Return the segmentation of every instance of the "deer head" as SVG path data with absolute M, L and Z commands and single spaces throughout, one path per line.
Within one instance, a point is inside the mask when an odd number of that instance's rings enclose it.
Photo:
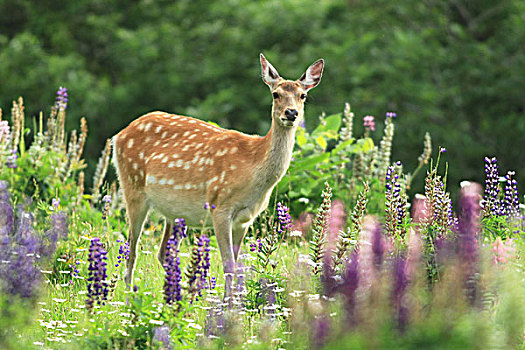
M 261 52 L 260 58 L 263 81 L 269 86 L 273 97 L 272 110 L 272 120 L 278 125 L 284 127 L 296 127 L 300 123 L 304 116 L 304 105 L 308 91 L 318 85 L 321 79 L 325 60 L 321 59 L 313 63 L 299 79 L 294 81 L 281 78 L 277 71 L 266 59 Z

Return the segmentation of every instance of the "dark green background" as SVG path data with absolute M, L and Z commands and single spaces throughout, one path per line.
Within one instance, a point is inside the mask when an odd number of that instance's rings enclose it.
M 463 179 L 483 180 L 483 157 L 490 154 L 498 157 L 502 171 L 517 170 L 521 186 L 525 181 L 524 135 L 525 127 L 525 2 L 521 0 L 426 0 L 385 1 L 293 0 L 257 1 L 246 0 L 204 1 L 132 1 L 0 0 L 0 104 L 7 115 L 12 100 L 20 96 L 25 97 L 28 118 L 43 110 L 48 113 L 58 86 L 63 85 L 69 89 L 68 128 L 77 128 L 80 116 L 86 116 L 90 130 L 86 151 L 91 171 L 106 139 L 143 113 L 157 109 L 191 115 L 250 133 L 265 133 L 269 126 L 271 97 L 260 77 L 258 53 L 262 51 L 284 77 L 298 78 L 310 63 L 321 57 L 327 62 L 320 87 L 311 91 L 307 107 L 307 126 L 314 127 L 322 110 L 329 114 L 342 111 L 344 102 L 350 102 L 356 115 L 356 132 L 361 133 L 362 116 L 369 114 L 382 121 L 386 111 L 396 111 L 398 116 L 393 155 L 394 160 L 402 160 L 408 169 L 413 168 L 421 151 L 424 131 L 431 131 L 435 145 L 446 147 L 450 182 L 454 184 Z

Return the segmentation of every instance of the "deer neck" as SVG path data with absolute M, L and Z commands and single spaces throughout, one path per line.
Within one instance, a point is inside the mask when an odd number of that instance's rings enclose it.
M 269 190 L 275 186 L 285 174 L 289 166 L 291 159 L 295 140 L 296 126 L 290 127 L 286 127 L 282 126 L 272 118 L 272 125 L 267 135 L 261 138 L 261 141 L 265 146 L 259 159 L 263 159 L 255 171 L 256 181 L 262 186 Z

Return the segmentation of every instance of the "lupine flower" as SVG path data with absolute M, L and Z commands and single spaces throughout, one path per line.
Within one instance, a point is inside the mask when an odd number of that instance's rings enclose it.
M 363 118 L 363 125 L 366 129 L 367 130 L 375 131 L 375 124 L 374 117 L 369 115 Z
M 162 349 L 170 350 L 173 349 L 171 345 L 170 331 L 168 326 L 162 326 L 158 327 L 155 327 L 153 333 L 153 340 L 162 343 L 163 346 Z
M 59 240 L 62 240 L 67 238 L 69 232 L 68 221 L 68 217 L 66 211 L 56 211 L 50 215 L 50 229 L 45 232 L 45 236 L 47 240 L 46 244 L 42 243 L 39 252 L 42 257 L 49 258 L 53 255 L 56 249 L 56 245 Z
M 67 88 L 60 86 L 57 92 L 57 94 L 55 106 L 56 110 L 64 110 L 67 108 L 68 98 Z
M 17 153 L 16 148 L 13 148 L 11 151 L 11 155 L 7 157 L 6 164 L 7 167 L 12 169 L 16 169 L 17 167 L 17 161 L 18 157 Z
M 343 276 L 343 281 L 340 290 L 342 295 L 344 295 L 344 305 L 345 315 L 348 323 L 354 327 L 357 323 L 357 314 L 356 305 L 357 307 L 356 293 L 359 286 L 359 274 L 358 253 L 357 251 L 353 251 L 350 258 L 346 271 Z
M 120 243 L 119 249 L 117 257 L 117 262 L 114 267 L 119 267 L 122 262 L 122 260 L 128 260 L 129 258 L 130 251 L 129 242 L 127 241 L 124 242 L 119 239 L 118 241 L 117 239 L 117 243 Z
M 314 319 L 314 323 L 313 325 L 314 331 L 312 335 L 313 337 L 312 341 L 314 348 L 319 349 L 323 348 L 327 341 L 329 336 L 330 330 L 330 322 L 327 316 L 321 315 Z
M 211 204 L 209 202 L 205 202 L 204 209 L 206 210 L 210 209 L 214 209 L 217 207 L 213 204 L 209 205 Z
M 315 220 L 314 220 L 312 240 L 310 242 L 310 255 L 313 267 L 314 274 L 318 274 L 320 272 L 324 254 L 324 247 L 326 239 L 326 234 L 329 216 L 330 216 L 331 202 L 331 197 L 332 195 L 331 188 L 327 182 L 325 182 L 325 189 L 322 193 L 323 198 L 323 202 L 317 213 Z
M 111 195 L 105 195 L 102 200 L 104 203 L 102 214 L 102 219 L 105 220 L 106 220 L 107 217 L 109 212 L 112 199 Z
M 276 210 L 279 224 L 278 231 L 279 234 L 284 234 L 288 232 L 290 230 L 291 226 L 291 217 L 289 213 L 289 208 L 284 205 L 280 204 L 282 203 L 278 201 Z
M 513 171 L 509 171 L 505 177 L 506 184 L 505 187 L 504 210 L 506 215 L 512 217 L 518 217 L 520 213 L 519 204 L 519 195 L 517 187 L 517 181 L 513 177 L 516 173 Z
M 13 231 L 14 223 L 14 211 L 10 199 L 11 196 L 8 189 L 10 187 L 6 181 L 0 181 L 0 240 L 2 237 L 6 237 Z
M 394 262 L 394 269 L 393 274 L 394 280 L 392 294 L 392 300 L 395 312 L 395 318 L 400 331 L 403 332 L 408 322 L 408 318 L 409 310 L 406 304 L 406 292 L 409 282 L 409 277 L 407 271 L 407 259 L 402 256 L 398 256 Z
M 53 198 L 52 201 L 52 207 L 54 211 L 57 211 L 59 209 L 60 203 L 60 198 Z
M 94 237 L 91 242 L 89 249 L 88 264 L 87 294 L 88 298 L 86 301 L 88 309 L 93 309 L 96 303 L 101 304 L 105 304 L 105 300 L 107 300 L 108 291 L 106 279 L 107 279 L 107 269 L 106 267 L 107 253 L 98 237 Z
M 460 205 L 461 211 L 459 223 L 458 242 L 458 253 L 462 267 L 462 271 L 464 275 L 464 281 L 468 298 L 473 305 L 478 297 L 477 288 L 477 279 L 479 255 L 479 245 L 478 241 L 479 223 L 479 212 L 480 214 L 479 200 L 481 189 L 478 184 L 472 183 L 471 185 L 463 188 L 460 200 Z
M 499 178 L 497 161 L 496 157 L 488 158 L 490 157 L 485 157 L 485 188 L 482 202 L 481 204 L 483 208 L 484 216 L 493 215 L 499 215 L 501 206 L 500 202 L 498 198 L 499 192 Z
M 440 153 L 443 153 L 447 152 L 447 149 L 443 147 L 440 147 L 440 151 L 439 149 Z
M 394 112 L 386 112 L 386 117 L 389 118 L 396 118 L 397 116 L 398 115 Z
M 181 282 L 182 278 L 180 266 L 180 261 L 178 247 L 179 242 L 181 239 L 186 237 L 186 233 L 187 227 L 184 219 L 175 219 L 174 223 L 173 232 L 167 243 L 165 263 L 164 264 L 164 268 L 166 272 L 164 287 L 165 300 L 167 304 L 172 304 L 176 301 L 182 301 L 181 286 Z
M 10 128 L 8 122 L 5 120 L 0 120 L 0 144 L 1 144 L 5 142 L 7 143 L 10 139 Z

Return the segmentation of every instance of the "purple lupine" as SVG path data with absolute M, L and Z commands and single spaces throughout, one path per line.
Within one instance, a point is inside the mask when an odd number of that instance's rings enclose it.
M 485 188 L 483 197 L 482 206 L 484 210 L 486 215 L 492 214 L 493 215 L 498 215 L 500 210 L 500 203 L 498 198 L 499 192 L 499 178 L 497 161 L 496 157 L 488 158 L 490 157 L 485 157 Z
M 516 175 L 514 171 L 509 171 L 505 177 L 506 184 L 505 187 L 504 208 L 505 214 L 510 217 L 518 217 L 520 213 L 519 204 L 519 195 L 517 185 L 517 181 L 512 177 Z
M 162 343 L 162 349 L 165 349 L 170 350 L 174 348 L 171 345 L 170 331 L 168 326 L 158 326 L 160 327 L 155 327 L 153 331 L 153 340 Z
M 165 263 L 164 264 L 164 268 L 166 272 L 164 287 L 165 300 L 167 304 L 172 304 L 176 301 L 182 301 L 181 284 L 182 276 L 180 266 L 180 260 L 178 246 L 181 239 L 186 237 L 187 227 L 184 219 L 175 219 L 174 221 L 173 232 L 167 243 Z
M 472 305 L 476 302 L 478 295 L 477 280 L 479 257 L 480 254 L 479 249 L 478 236 L 480 223 L 479 222 L 480 211 L 479 200 L 481 190 L 478 184 L 473 183 L 462 189 L 461 197 L 459 202 L 461 211 L 460 215 L 458 235 L 458 255 L 464 277 L 464 281 L 467 297 Z
M 69 232 L 68 221 L 68 217 L 66 211 L 56 211 L 50 215 L 50 229 L 46 231 L 45 236 L 47 240 L 46 244 L 42 244 L 39 252 L 42 257 L 49 258 L 53 255 L 56 249 L 56 245 L 59 240 L 67 238 Z
M 389 118 L 396 118 L 397 116 L 398 115 L 394 112 L 386 112 L 386 117 Z
M 373 264 L 377 271 L 380 271 L 383 261 L 385 250 L 384 242 L 383 241 L 381 225 L 378 223 L 376 223 L 372 231 L 372 235 L 371 239 L 373 258 Z
M 329 318 L 324 315 L 322 315 L 315 318 L 313 322 L 313 328 L 314 330 L 312 334 L 313 337 L 312 342 L 315 349 L 319 349 L 323 348 L 326 344 L 329 337 L 330 329 L 330 322 Z
M 93 309 L 95 303 L 104 305 L 108 295 L 107 278 L 107 252 L 103 247 L 103 245 L 98 237 L 93 237 L 91 241 L 89 249 L 88 264 L 87 293 L 88 298 L 87 298 L 86 302 L 88 309 Z
M 128 260 L 129 258 L 130 251 L 129 242 L 127 241 L 123 242 L 125 241 L 119 239 L 118 241 L 117 239 L 117 243 L 120 243 L 119 249 L 117 257 L 117 262 L 114 267 L 119 267 L 121 264 L 123 260 Z
M 110 207 L 112 200 L 112 199 L 111 195 L 105 195 L 102 200 L 104 203 L 102 214 L 102 219 L 105 220 L 106 220 L 109 213 Z
M 17 168 L 17 161 L 18 157 L 16 148 L 13 148 L 11 151 L 11 155 L 8 156 L 6 160 L 6 165 L 8 168 L 15 169 Z
M 0 181 L 0 239 L 2 239 L 8 235 L 13 231 L 14 223 L 14 212 L 13 207 L 10 200 L 11 196 L 9 190 L 8 191 L 9 186 L 6 181 Z M 1 255 L 1 249 L 0 252 Z
M 202 247 L 203 251 L 201 262 L 199 270 L 200 274 L 200 290 L 205 286 L 206 282 L 209 272 L 211 264 L 210 261 L 210 241 L 206 234 L 202 234 L 199 239 L 202 243 Z
M 406 304 L 406 293 L 409 282 L 409 278 L 407 270 L 407 259 L 403 256 L 397 256 L 394 261 L 394 267 L 393 274 L 394 279 L 392 291 L 392 301 L 395 313 L 394 317 L 397 323 L 398 329 L 402 332 L 404 331 L 408 322 L 409 310 Z
M 210 209 L 212 210 L 216 208 L 216 205 L 212 204 L 211 203 L 211 206 L 209 202 L 205 202 L 204 209 L 206 210 Z
M 67 88 L 60 86 L 57 92 L 56 102 L 55 107 L 57 111 L 60 110 L 64 110 L 67 108 L 68 98 Z
M 344 300 L 344 307 L 346 320 L 351 326 L 355 326 L 357 323 L 357 315 L 356 310 L 357 302 L 356 298 L 357 290 L 359 286 L 359 274 L 358 253 L 355 249 L 351 255 L 347 268 L 343 276 L 342 284 L 340 290 L 341 294 L 345 297 Z
M 375 131 L 375 124 L 374 117 L 369 115 L 363 118 L 363 125 L 367 131 L 372 130 L 370 131 Z
M 276 210 L 279 223 L 278 233 L 280 234 L 287 233 L 291 227 L 291 217 L 289 213 L 289 209 L 287 206 L 280 204 L 282 203 L 278 201 Z

